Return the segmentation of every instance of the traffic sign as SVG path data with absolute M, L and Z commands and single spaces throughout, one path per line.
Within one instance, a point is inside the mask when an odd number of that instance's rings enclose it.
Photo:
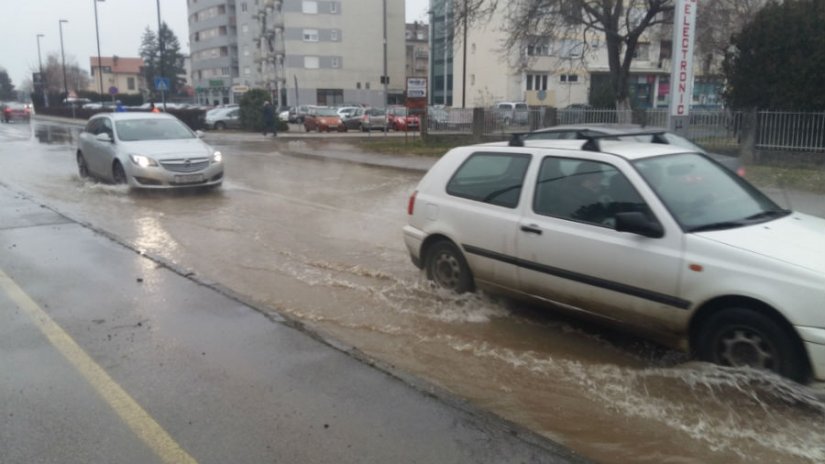
M 115 95 L 119 93 L 119 91 L 117 87 L 113 86 L 112 85 L 109 89 L 109 94 L 111 95 Z
M 155 77 L 154 80 L 154 85 L 156 90 L 161 91 L 169 91 L 170 87 L 170 83 L 168 78 L 162 77 Z

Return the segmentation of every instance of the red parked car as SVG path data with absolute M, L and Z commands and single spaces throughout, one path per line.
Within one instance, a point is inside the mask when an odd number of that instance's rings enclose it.
M 14 102 L 11 102 L 2 104 L 2 120 L 7 123 L 13 120 L 20 120 L 29 121 L 31 116 L 31 110 L 30 105 Z
M 410 130 L 415 131 L 419 129 L 420 125 L 420 120 L 419 116 L 410 113 L 406 107 L 402 106 L 390 106 L 387 112 L 389 120 L 388 122 L 391 129 L 398 131 L 406 131 Z
M 308 113 L 304 117 L 303 125 L 307 132 L 314 130 L 321 131 L 336 131 L 345 132 L 347 128 L 334 108 L 315 107 L 310 109 Z

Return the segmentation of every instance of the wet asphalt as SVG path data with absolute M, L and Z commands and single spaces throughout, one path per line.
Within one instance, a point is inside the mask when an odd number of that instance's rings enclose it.
M 299 325 L 259 311 L 253 304 L 212 282 L 203 282 L 157 257 L 145 256 L 101 231 L 76 222 L 0 183 L 0 398 L 0 463 L 178 462 L 243 463 L 552 463 L 585 462 L 562 446 L 481 411 L 431 385 L 363 357 L 358 352 Z

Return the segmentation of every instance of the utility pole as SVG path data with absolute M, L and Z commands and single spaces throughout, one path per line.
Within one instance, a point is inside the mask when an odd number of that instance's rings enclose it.
M 164 44 L 162 36 L 162 29 L 160 5 L 160 0 L 157 0 L 158 33 L 159 55 L 159 69 L 160 77 L 167 77 L 164 74 Z M 166 111 L 166 104 L 165 91 L 161 91 L 163 108 L 164 112 Z M 171 84 L 171 77 L 170 79 L 170 86 Z
M 103 95 L 103 88 L 102 63 L 100 47 L 100 40 L 98 22 L 97 2 L 102 0 L 92 0 L 94 6 L 95 22 L 96 31 L 97 47 L 98 68 L 99 82 L 100 96 L 101 108 L 103 105 L 104 98 Z
M 385 109 L 388 104 L 388 84 L 389 78 L 388 74 L 387 51 L 388 47 L 387 40 L 387 0 L 383 0 L 383 71 L 383 79 L 384 105 Z M 385 135 L 388 131 L 384 131 Z
M 65 95 L 64 98 L 68 98 L 68 88 L 66 71 L 65 62 L 65 55 L 64 48 L 62 27 L 63 23 L 68 23 L 68 20 L 60 19 L 59 21 L 60 37 L 61 49 L 62 71 L 64 83 L 64 91 Z
M 37 34 L 38 58 L 40 77 L 41 86 L 43 95 L 43 103 L 46 108 L 49 106 L 48 101 L 47 89 L 45 83 L 45 76 L 43 73 L 41 53 L 40 38 L 46 36 L 43 34 Z

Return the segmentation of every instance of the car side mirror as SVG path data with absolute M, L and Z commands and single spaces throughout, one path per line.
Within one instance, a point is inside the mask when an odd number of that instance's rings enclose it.
M 114 141 L 112 137 L 112 135 L 107 132 L 102 132 L 104 133 L 100 133 L 95 136 L 95 139 L 102 142 L 106 142 L 111 143 Z
M 195 133 L 196 137 L 198 138 L 202 138 L 204 136 L 204 132 L 200 130 L 196 130 Z
M 615 229 L 620 232 L 627 232 L 636 234 L 651 238 L 660 238 L 664 236 L 664 231 L 661 225 L 656 221 L 649 220 L 647 216 L 640 212 L 624 212 L 615 214 Z

